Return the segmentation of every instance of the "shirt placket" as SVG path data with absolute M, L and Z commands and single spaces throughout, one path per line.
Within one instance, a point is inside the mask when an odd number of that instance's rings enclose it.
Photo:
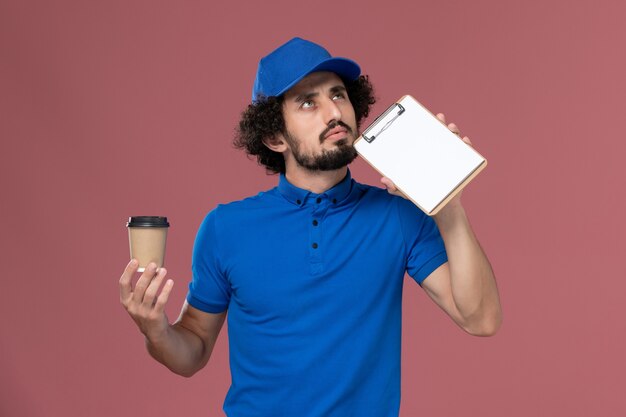
M 309 226 L 310 232 L 309 246 L 310 260 L 310 274 L 319 274 L 323 272 L 323 254 L 325 250 L 322 244 L 323 229 L 326 213 L 329 207 L 328 197 L 320 196 L 314 197 L 314 203 L 312 207 Z

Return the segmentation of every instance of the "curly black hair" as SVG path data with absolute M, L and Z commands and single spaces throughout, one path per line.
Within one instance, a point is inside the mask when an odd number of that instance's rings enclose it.
M 259 164 L 265 166 L 267 173 L 272 174 L 285 173 L 285 162 L 282 154 L 272 151 L 263 143 L 263 139 L 271 137 L 278 133 L 284 133 L 285 129 L 282 106 L 283 102 L 283 96 L 269 97 L 251 104 L 242 112 L 233 143 L 236 148 L 245 150 L 248 156 L 256 156 Z M 348 96 L 355 112 L 357 127 L 358 129 L 361 123 L 369 114 L 371 107 L 375 102 L 373 87 L 367 75 L 361 75 L 354 81 L 344 81 Z

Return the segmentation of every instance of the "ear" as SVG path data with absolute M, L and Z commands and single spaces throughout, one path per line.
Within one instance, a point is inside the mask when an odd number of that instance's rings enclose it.
M 263 144 L 271 150 L 278 153 L 282 153 L 288 149 L 288 146 L 282 134 L 276 134 L 276 135 L 269 137 L 263 139 Z

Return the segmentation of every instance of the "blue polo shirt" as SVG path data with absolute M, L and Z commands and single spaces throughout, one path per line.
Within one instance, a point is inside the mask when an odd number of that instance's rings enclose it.
M 282 174 L 278 186 L 253 197 L 219 206 L 209 213 L 201 225 L 195 241 L 192 265 L 193 277 L 187 298 L 190 305 L 205 312 L 218 313 L 228 310 L 229 351 L 232 383 L 224 403 L 225 414 L 232 417 L 272 416 L 323 417 L 355 416 L 397 417 L 400 403 L 401 302 L 404 275 L 407 271 L 419 284 L 447 259 L 444 246 L 435 222 L 407 200 L 390 195 L 386 190 L 354 182 L 349 173 L 338 185 L 320 195 L 292 186 Z

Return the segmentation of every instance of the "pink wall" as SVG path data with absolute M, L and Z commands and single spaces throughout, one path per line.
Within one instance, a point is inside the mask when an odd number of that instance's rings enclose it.
M 119 304 L 117 281 L 128 260 L 125 219 L 134 214 L 167 215 L 172 223 L 168 244 L 167 267 L 176 283 L 167 312 L 172 319 L 176 317 L 186 292 L 193 239 L 200 221 L 214 206 L 273 186 L 276 180 L 232 148 L 229 141 L 240 112 L 248 102 L 257 61 L 260 56 L 295 34 L 325 44 L 333 53 L 355 58 L 375 83 L 380 100 L 374 114 L 404 93 L 411 93 L 435 112 L 444 112 L 490 161 L 489 167 L 465 190 L 464 201 L 475 229 L 496 270 L 505 316 L 503 328 L 493 339 L 467 337 L 409 280 L 405 289 L 402 416 L 626 416 L 624 353 L 626 349 L 624 238 L 626 230 L 624 103 L 626 64 L 623 1 L 576 2 L 562 1 L 520 2 L 486 1 L 431 2 L 403 0 L 394 2 L 263 2 L 237 3 L 130 1 L 83 2 L 5 1 L 0 2 L 0 164 L 3 277 L 0 302 L 3 324 L 0 339 L 0 416 L 122 416 L 219 415 L 228 384 L 227 341 L 223 331 L 210 364 L 191 380 L 175 376 L 147 356 L 141 336 Z M 356 179 L 376 184 L 379 176 L 360 160 L 351 168 Z

